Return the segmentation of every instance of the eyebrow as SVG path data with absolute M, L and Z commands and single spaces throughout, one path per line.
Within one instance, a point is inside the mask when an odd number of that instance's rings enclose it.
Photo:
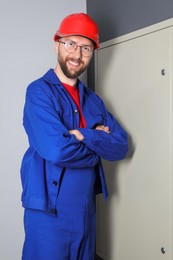
M 61 37 L 63 38 L 59 38 L 67 41 L 71 41 L 77 44 L 79 43 L 73 40 L 68 38 L 69 37 L 63 37 L 65 38 Z M 91 41 L 91 44 L 83 44 L 80 46 L 83 46 L 94 47 L 93 43 Z

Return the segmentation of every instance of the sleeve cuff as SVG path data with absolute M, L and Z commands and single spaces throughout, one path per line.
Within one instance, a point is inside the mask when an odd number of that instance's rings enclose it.
M 82 142 L 87 145 L 91 145 L 92 141 L 94 137 L 94 131 L 91 129 L 83 128 L 79 128 L 76 130 L 80 131 L 80 132 L 84 137 L 83 141 Z

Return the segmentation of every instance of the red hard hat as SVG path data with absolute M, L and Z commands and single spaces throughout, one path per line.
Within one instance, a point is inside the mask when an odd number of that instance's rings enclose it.
M 73 35 L 77 35 L 82 36 L 88 38 L 94 42 L 95 44 L 95 49 L 99 48 L 99 30 L 97 25 L 87 14 L 81 13 L 77 13 L 69 15 L 63 19 L 58 30 L 54 36 L 54 40 L 57 41 L 59 37 L 63 37 Z

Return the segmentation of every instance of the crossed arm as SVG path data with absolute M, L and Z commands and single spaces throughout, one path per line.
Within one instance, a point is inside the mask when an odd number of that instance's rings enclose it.
M 76 129 L 72 130 L 70 130 L 69 133 L 74 135 L 78 141 L 83 141 L 84 137 L 80 131 Z M 99 126 L 96 126 L 95 130 L 101 130 L 108 134 L 110 133 L 109 127 L 107 126 L 101 125 L 97 125 Z
M 96 165 L 100 157 L 108 161 L 120 160 L 124 158 L 128 150 L 127 135 L 126 133 L 117 121 L 107 110 L 102 101 L 99 101 L 104 114 L 104 122 L 93 129 L 87 128 L 80 128 L 69 130 L 64 126 L 60 117 L 60 116 L 54 108 L 54 104 L 49 96 L 47 92 L 33 85 L 27 92 L 24 114 L 24 126 L 28 135 L 30 144 L 38 153 L 43 158 L 64 167 L 87 167 Z

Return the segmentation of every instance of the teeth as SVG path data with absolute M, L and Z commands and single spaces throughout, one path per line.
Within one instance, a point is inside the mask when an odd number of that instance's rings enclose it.
M 70 61 L 68 62 L 75 66 L 79 65 L 79 63 L 74 61 Z

